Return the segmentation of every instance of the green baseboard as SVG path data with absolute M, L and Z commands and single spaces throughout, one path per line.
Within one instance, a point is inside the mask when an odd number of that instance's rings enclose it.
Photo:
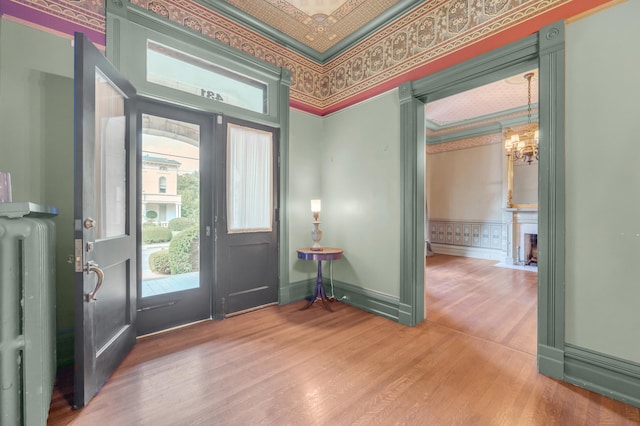
M 67 329 L 63 330 L 57 330 L 56 342 L 57 360 L 56 359 L 58 369 L 69 366 L 73 365 L 74 361 L 74 329 Z
M 542 374 L 557 379 L 562 380 L 564 376 L 564 351 L 554 347 L 538 344 L 537 351 L 537 359 L 538 371 Z
M 325 291 L 328 296 L 334 295 L 336 299 L 342 302 L 400 323 L 400 305 L 399 298 L 375 291 L 363 288 L 339 281 L 333 279 L 333 290 L 330 282 L 325 279 L 324 284 Z M 299 301 L 312 296 L 314 291 L 315 280 L 305 280 L 291 284 L 282 290 L 280 303 L 283 304 Z M 282 297 L 286 294 L 286 298 Z
M 311 296 L 313 292 L 315 284 L 315 280 L 308 279 L 310 280 L 306 280 L 295 282 L 285 286 L 281 286 L 279 292 L 279 303 L 283 305 L 299 301 Z
M 583 348 L 567 344 L 565 346 L 564 380 L 571 383 L 628 404 L 640 408 L 640 364 L 620 359 Z

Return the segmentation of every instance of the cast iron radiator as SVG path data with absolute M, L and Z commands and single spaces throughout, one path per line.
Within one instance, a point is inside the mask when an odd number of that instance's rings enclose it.
M 55 293 L 55 226 L 52 218 L 56 210 L 31 203 L 0 203 L 0 410 L 0 425 L 46 425 L 56 371 L 56 346 L 55 342 L 56 322 Z

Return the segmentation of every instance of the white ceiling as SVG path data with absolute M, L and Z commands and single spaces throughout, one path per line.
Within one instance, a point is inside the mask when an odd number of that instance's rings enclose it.
M 527 105 L 528 97 L 527 81 L 523 76 L 528 72 L 535 72 L 532 82 L 531 89 L 532 104 L 538 104 L 538 87 L 537 68 L 514 76 L 445 98 L 427 103 L 425 107 L 427 120 L 441 126 L 449 126 L 459 122 L 511 110 Z

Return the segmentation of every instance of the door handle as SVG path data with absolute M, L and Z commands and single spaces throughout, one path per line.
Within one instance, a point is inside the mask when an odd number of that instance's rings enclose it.
M 104 272 L 102 270 L 96 263 L 92 262 L 88 262 L 85 268 L 86 273 L 88 274 L 92 272 L 96 273 L 98 280 L 94 290 L 86 295 L 86 301 L 88 302 L 98 300 L 95 296 L 102 284 L 104 276 Z

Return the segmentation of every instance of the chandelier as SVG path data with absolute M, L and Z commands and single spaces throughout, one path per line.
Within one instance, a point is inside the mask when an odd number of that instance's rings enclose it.
M 539 160 L 538 143 L 538 123 L 531 123 L 531 80 L 535 73 L 531 72 L 524 75 L 528 83 L 528 124 L 525 132 L 516 132 L 509 128 L 505 134 L 505 148 L 507 152 L 507 156 L 512 156 L 516 159 L 521 159 L 531 165 L 534 157 Z

